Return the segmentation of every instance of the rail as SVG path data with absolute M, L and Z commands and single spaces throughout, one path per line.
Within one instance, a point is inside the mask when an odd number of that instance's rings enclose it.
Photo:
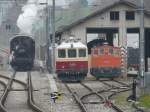
M 66 87 L 72 95 L 81 109 L 82 111 L 83 112 L 88 112 L 86 108 L 80 99 L 77 95 L 76 92 L 72 91 L 66 83 L 65 85 Z
M 28 81 L 27 84 L 19 80 L 15 79 L 16 72 L 15 71 L 11 77 L 5 76 L 0 74 L 0 77 L 5 79 L 9 80 L 8 84 L 6 84 L 2 81 L 0 81 L 0 82 L 4 87 L 5 88 L 4 92 L 1 97 L 0 100 L 0 112 L 8 112 L 5 106 L 4 105 L 5 102 L 9 92 L 11 89 L 11 87 L 14 80 L 15 82 L 20 84 L 24 86 L 26 89 L 27 87 L 28 97 L 28 104 L 30 107 L 32 109 L 37 112 L 45 112 L 42 110 L 37 106 L 35 104 L 33 100 L 33 91 L 31 77 L 31 73 L 29 72 L 27 72 L 28 77 Z
M 44 111 L 40 109 L 37 105 L 35 105 L 33 97 L 33 90 L 31 76 L 31 72 L 27 72 L 28 78 L 28 104 L 31 108 L 37 112 L 44 112 Z
M 13 80 L 16 74 L 16 72 L 15 70 L 9 81 L 5 89 L 5 90 L 0 99 L 0 108 L 1 112 L 7 112 L 7 110 L 4 106 L 4 104 L 8 95 L 8 94 L 13 82 Z

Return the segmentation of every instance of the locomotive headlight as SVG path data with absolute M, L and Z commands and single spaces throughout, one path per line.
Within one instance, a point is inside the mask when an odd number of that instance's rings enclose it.
M 63 66 L 60 68 L 64 68 L 64 66 Z

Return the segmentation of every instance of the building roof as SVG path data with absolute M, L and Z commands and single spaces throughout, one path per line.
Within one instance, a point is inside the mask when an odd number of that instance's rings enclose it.
M 124 4 L 134 8 L 137 9 L 140 7 L 141 2 L 140 1 L 142 0 L 101 0 L 100 3 L 101 4 L 97 4 L 98 8 L 98 9 L 89 15 L 72 23 L 69 25 L 59 27 L 57 31 L 56 30 L 56 34 L 61 34 L 61 33 L 70 29 L 75 26 L 80 24 L 89 19 L 98 15 L 99 14 L 101 14 L 107 10 L 110 9 L 115 6 L 120 4 Z M 148 0 L 144 0 L 145 14 L 146 14 L 150 15 L 150 3 L 149 3 L 150 1 Z

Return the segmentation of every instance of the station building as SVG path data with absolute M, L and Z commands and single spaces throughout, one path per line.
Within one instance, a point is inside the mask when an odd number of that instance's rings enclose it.
M 140 18 L 140 14 L 139 9 L 140 5 L 140 1 L 134 4 L 134 3 L 124 0 L 118 0 L 120 1 L 112 0 L 110 1 L 115 1 L 110 4 L 103 4 L 103 5 L 100 9 L 86 17 L 79 20 L 65 27 L 60 28 L 56 33 L 63 39 L 67 38 L 71 35 L 73 35 L 78 38 L 80 38 L 83 43 L 87 44 L 93 40 L 96 39 L 100 38 L 104 39 L 105 38 L 112 44 L 116 46 L 128 46 L 126 45 L 131 43 L 127 43 L 129 38 L 135 38 L 133 39 L 139 41 Z M 145 16 L 144 20 L 145 24 L 144 23 L 145 29 L 145 39 L 147 39 L 150 34 L 150 7 L 146 6 L 148 7 L 145 6 Z M 109 1 L 107 0 L 106 0 L 106 3 Z M 146 2 L 145 5 L 147 5 Z M 134 34 L 133 36 L 131 35 Z M 138 36 L 138 40 L 137 38 Z
M 105 39 L 111 44 L 115 46 L 122 47 L 126 49 L 128 45 L 128 47 L 133 47 L 137 48 L 139 47 L 140 19 L 140 13 L 139 8 L 140 10 L 140 0 L 104 0 L 100 6 L 99 5 L 99 9 L 88 16 L 77 21 L 67 26 L 63 27 L 62 27 L 56 32 L 60 37 L 62 39 L 68 38 L 70 35 L 74 35 L 75 37 L 80 38 L 83 43 L 88 45 L 97 39 Z M 147 48 L 150 48 L 150 44 L 148 44 L 150 41 L 149 37 L 150 35 L 150 5 L 148 0 L 144 0 L 144 9 L 145 7 L 144 13 L 144 17 L 145 35 L 145 39 L 146 57 L 150 57 L 150 53 Z

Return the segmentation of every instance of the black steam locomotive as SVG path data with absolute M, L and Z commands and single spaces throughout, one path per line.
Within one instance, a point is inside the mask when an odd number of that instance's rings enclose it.
M 32 70 L 34 64 L 35 50 L 35 43 L 34 39 L 31 38 L 31 37 L 23 35 L 19 35 L 15 36 L 15 37 L 11 39 L 10 44 L 10 64 L 12 68 L 16 71 L 28 71 Z

